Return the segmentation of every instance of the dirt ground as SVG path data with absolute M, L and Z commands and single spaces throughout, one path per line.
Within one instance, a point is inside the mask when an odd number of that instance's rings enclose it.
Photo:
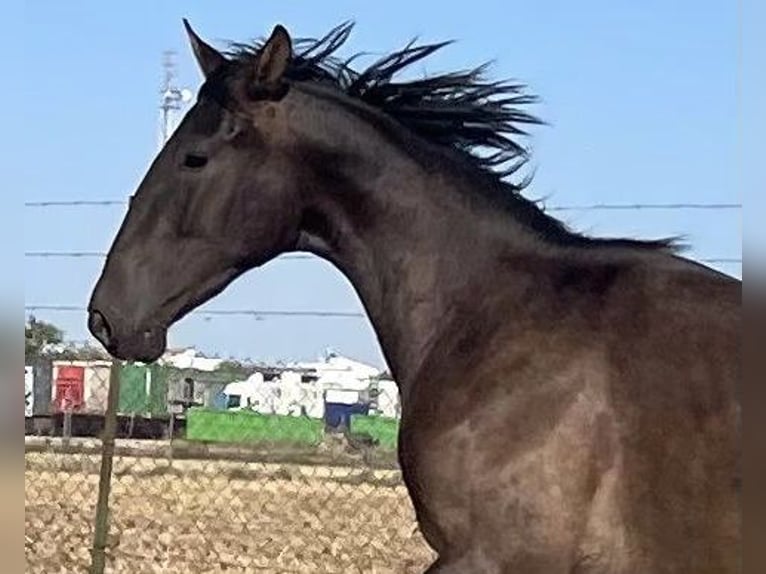
M 123 457 L 115 459 L 107 571 L 138 573 L 296 572 L 369 573 L 421 573 L 434 558 L 418 531 L 407 494 L 395 472 L 326 467 L 253 464 Z M 51 574 L 88 572 L 98 485 L 98 456 L 26 453 L 25 487 L 27 572 Z

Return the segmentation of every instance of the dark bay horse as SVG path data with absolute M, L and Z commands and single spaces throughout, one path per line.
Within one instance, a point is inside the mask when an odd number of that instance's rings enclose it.
M 542 574 L 735 573 L 739 568 L 740 537 L 739 478 L 740 282 L 680 256 L 674 241 L 587 237 L 567 228 L 520 194 L 530 178 L 512 184 L 528 155 L 518 141 L 537 120 L 523 108 L 536 100 L 518 83 L 486 80 L 484 67 L 404 81 L 394 75 L 445 45 L 408 45 L 361 70 L 336 57 L 352 26 L 344 23 L 319 40 L 294 39 L 279 25 L 267 40 L 219 51 L 202 41 L 186 24 L 191 46 L 205 78 L 195 103 L 141 182 L 111 249 L 89 305 L 89 329 L 115 358 L 151 362 L 164 353 L 167 329 L 182 316 L 222 291 L 237 277 L 287 251 L 307 251 L 329 260 L 352 282 L 366 308 L 401 393 L 400 463 L 423 535 L 439 556 L 427 572 Z

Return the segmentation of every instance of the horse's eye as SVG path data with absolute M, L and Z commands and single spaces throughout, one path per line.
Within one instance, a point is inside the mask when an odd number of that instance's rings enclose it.
M 192 153 L 185 156 L 184 165 L 185 167 L 193 169 L 200 169 L 205 166 L 208 160 L 206 156 Z

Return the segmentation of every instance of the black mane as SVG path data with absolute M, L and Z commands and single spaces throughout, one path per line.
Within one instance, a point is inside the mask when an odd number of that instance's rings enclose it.
M 575 233 L 519 193 L 530 182 L 529 176 L 518 183 L 512 183 L 506 178 L 520 169 L 529 160 L 529 152 L 513 138 L 529 135 L 521 126 L 545 123 L 520 108 L 538 101 L 536 96 L 524 93 L 525 85 L 512 81 L 489 81 L 485 79 L 486 63 L 473 69 L 427 76 L 420 79 L 395 82 L 394 76 L 453 42 L 416 45 L 413 40 L 403 48 L 381 58 L 361 71 L 351 65 L 362 53 L 344 60 L 337 57 L 336 53 L 349 37 L 354 23 L 344 22 L 319 39 L 301 38 L 294 40 L 294 55 L 285 74 L 289 80 L 323 83 L 333 86 L 346 94 L 378 109 L 424 139 L 459 153 L 495 183 L 489 187 L 507 191 L 494 198 L 503 202 L 536 231 L 549 238 L 567 244 L 593 244 L 671 249 L 675 247 L 674 239 L 647 241 L 624 239 L 594 239 Z M 234 62 L 249 63 L 255 60 L 265 40 L 259 39 L 250 44 L 233 42 L 227 54 Z
M 529 156 L 528 151 L 512 138 L 528 134 L 519 126 L 526 124 L 542 124 L 540 120 L 519 108 L 537 101 L 536 96 L 523 94 L 525 86 L 514 82 L 491 82 L 484 79 L 487 64 L 468 70 L 431 76 L 409 81 L 394 81 L 394 76 L 452 42 L 421 45 L 411 42 L 404 47 L 378 60 L 362 71 L 354 69 L 351 64 L 361 53 L 343 61 L 334 55 L 348 38 L 354 23 L 346 22 L 334 28 L 321 39 L 297 39 L 294 43 L 294 56 L 286 74 L 288 79 L 299 81 L 312 81 L 332 84 L 348 95 L 379 109 L 426 140 L 467 153 L 478 166 L 501 177 L 512 174 L 525 164 Z M 228 55 L 239 61 L 254 59 L 263 44 L 262 38 L 250 45 L 235 43 Z M 490 153 L 480 154 L 476 152 L 482 148 Z

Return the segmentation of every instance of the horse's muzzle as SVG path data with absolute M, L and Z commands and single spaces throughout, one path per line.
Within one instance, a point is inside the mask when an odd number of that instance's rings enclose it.
M 93 308 L 89 310 L 88 323 L 88 328 L 91 333 L 103 346 L 110 355 L 117 359 L 150 363 L 156 361 L 164 352 L 166 348 L 166 329 L 159 327 L 143 329 L 120 329 L 119 325 L 109 320 L 104 312 L 98 309 Z

